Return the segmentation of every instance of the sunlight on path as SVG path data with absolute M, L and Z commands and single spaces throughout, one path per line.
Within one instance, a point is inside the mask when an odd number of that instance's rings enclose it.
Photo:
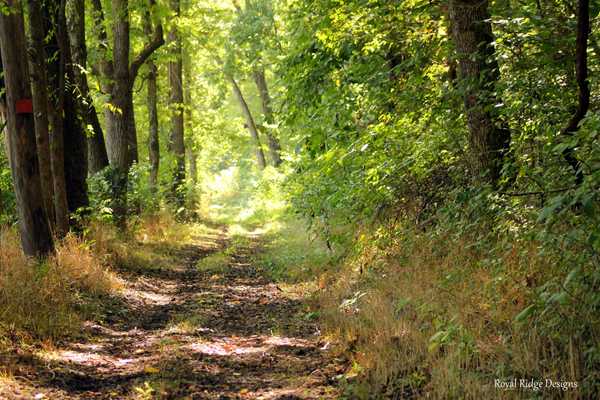
M 327 352 L 328 345 L 319 339 L 317 326 L 300 318 L 304 304 L 287 296 L 273 283 L 268 281 L 251 262 L 251 254 L 259 250 L 257 236 L 251 237 L 248 248 L 238 248 L 217 271 L 203 271 L 196 268 L 197 262 L 220 248 L 224 249 L 228 243 L 223 234 L 211 241 L 204 237 L 201 241 L 173 252 L 173 265 L 170 269 L 148 272 L 142 270 L 130 275 L 123 273 L 125 285 L 120 298 L 113 299 L 104 322 L 86 322 L 84 329 L 87 339 L 79 343 L 64 343 L 56 348 L 37 352 L 27 368 L 22 368 L 11 384 L 20 386 L 21 398 L 60 399 L 336 399 L 339 392 L 331 383 L 342 367 Z

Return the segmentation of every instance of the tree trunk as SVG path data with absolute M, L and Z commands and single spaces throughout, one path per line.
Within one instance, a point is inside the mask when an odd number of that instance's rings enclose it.
M 49 4 L 45 2 L 41 9 L 43 16 L 44 32 L 47 43 L 47 56 L 50 61 L 47 66 L 49 86 L 52 90 L 50 94 L 49 120 L 51 129 L 50 142 L 52 171 L 54 188 L 54 196 L 55 232 L 58 237 L 63 237 L 69 230 L 69 218 L 65 172 L 64 125 L 64 120 L 63 116 L 65 92 L 65 65 L 64 54 L 60 51 L 56 36 L 55 22 L 58 11 L 56 3 Z
M 54 246 L 48 219 L 44 207 L 38 158 L 36 148 L 34 118 L 31 113 L 17 113 L 17 103 L 31 98 L 29 83 L 28 68 L 26 57 L 26 45 L 22 11 L 18 0 L 6 0 L 6 4 L 14 9 L 8 16 L 0 12 L 0 50 L 6 89 L 7 133 L 12 170 L 12 175 L 17 203 L 22 246 L 25 254 L 32 256 L 42 256 L 52 251 Z
M 253 73 L 254 79 L 260 95 L 263 114 L 267 125 L 274 125 L 275 120 L 271 104 L 271 100 L 266 81 L 264 69 L 260 68 L 255 70 Z M 274 166 L 277 167 L 282 163 L 280 142 L 274 134 L 271 127 L 267 126 L 264 130 L 267 136 L 269 151 Z
M 107 167 L 109 165 L 108 158 L 104 136 L 97 112 L 93 105 L 89 104 L 87 111 L 88 113 L 85 117 L 88 124 L 92 125 L 93 136 L 87 138 L 88 168 L 88 174 L 93 175 Z M 85 108 L 83 111 L 85 116 L 86 112 Z
M 64 76 L 69 85 L 65 85 L 63 89 L 65 93 L 62 111 L 64 115 L 64 164 L 68 209 L 70 213 L 74 213 L 89 206 L 89 200 L 87 190 L 87 152 L 86 137 L 84 129 L 79 118 L 80 111 L 76 100 L 78 95 L 70 83 L 75 82 L 71 52 L 67 28 L 65 8 L 67 0 L 61 0 L 55 20 L 55 28 Z
M 188 136 L 186 144 L 186 157 L 189 163 L 188 176 L 190 177 L 192 185 L 192 199 L 195 203 L 196 199 L 195 192 L 198 181 L 198 176 L 197 163 L 199 146 L 194 137 L 193 114 L 194 105 L 193 103 L 192 90 L 187 90 L 184 92 L 185 112 L 185 128 L 188 133 Z M 193 83 L 194 75 L 192 63 L 192 57 L 190 52 L 184 49 L 183 58 L 184 86 L 187 88 L 193 87 Z
M 139 161 L 137 134 L 135 120 L 135 113 L 133 101 L 133 93 L 132 90 L 128 97 L 129 102 L 128 105 L 127 115 L 128 131 L 128 148 L 129 168 L 135 163 L 136 165 Z
M 54 193 L 50 151 L 48 109 L 49 105 L 46 68 L 46 54 L 44 48 L 44 41 L 45 35 L 39 1 L 29 0 L 28 5 L 30 37 L 29 52 L 29 70 L 31 79 L 32 99 L 33 105 L 38 159 L 40 167 L 41 186 L 45 210 L 52 228 L 54 225 L 54 208 L 53 201 Z
M 108 166 L 108 158 L 102 130 L 96 110 L 89 92 L 89 87 L 85 71 L 87 64 L 87 49 L 85 39 L 85 4 L 84 0 L 68 0 L 67 15 L 68 26 L 74 70 L 75 80 L 78 91 L 79 107 L 85 122 L 92 127 L 93 135 L 86 137 L 88 164 L 88 169 L 91 176 Z
M 257 161 L 260 169 L 264 169 L 266 167 L 266 163 L 264 153 L 261 145 L 258 131 L 253 117 L 247 103 L 244 98 L 239 86 L 233 77 L 229 76 L 229 80 L 232 85 L 234 93 L 240 105 L 242 111 L 246 119 L 246 126 L 250 133 L 253 140 L 255 144 L 256 150 Z
M 578 0 L 577 15 L 576 58 L 576 66 L 575 70 L 578 87 L 578 104 L 577 109 L 562 132 L 563 135 L 570 136 L 574 135 L 579 128 L 579 124 L 585 117 L 589 109 L 590 101 L 590 92 L 588 78 L 587 53 L 588 41 L 590 29 L 589 12 L 589 0 Z M 573 148 L 569 147 L 563 151 L 563 156 L 575 172 L 576 184 L 582 184 L 584 177 L 581 167 L 581 162 L 575 157 Z
M 87 177 L 88 173 L 87 164 L 87 144 L 84 130 L 78 117 L 76 99 L 75 94 L 69 90 L 65 99 L 65 117 L 64 121 L 65 125 L 64 135 L 65 161 L 65 178 L 67 193 L 68 209 L 71 214 L 87 208 L 89 205 L 89 200 L 87 188 Z
M 152 192 L 156 192 L 159 168 L 160 157 L 159 138 L 159 130 L 157 108 L 157 68 L 153 61 L 148 61 L 149 72 L 147 80 L 148 84 L 147 91 L 147 102 L 149 118 L 149 135 L 148 144 L 149 160 L 151 165 L 150 176 L 150 185 Z
M 103 55 L 97 68 L 95 68 L 95 72 L 99 76 L 100 86 L 103 93 L 111 97 L 114 87 L 113 79 L 114 71 L 110 49 L 109 40 L 106 28 L 103 8 L 100 0 L 91 0 L 93 11 L 92 15 L 93 19 L 95 36 L 98 43 L 97 50 Z M 111 164 L 109 156 L 112 150 L 109 134 L 114 131 L 113 122 L 113 109 L 110 107 L 105 107 L 103 113 L 105 132 L 106 136 L 105 147 L 109 164 Z M 95 165 L 95 157 L 92 156 L 90 162 Z M 90 167 L 92 171 L 96 168 Z
M 50 145 L 51 149 L 51 159 L 54 188 L 54 210 L 56 222 L 55 232 L 58 237 L 63 237 L 68 232 L 69 226 L 69 219 L 67 193 L 65 175 L 64 152 L 64 122 L 60 112 L 55 110 L 50 116 L 50 123 L 52 130 Z
M 107 133 L 107 147 L 110 164 L 113 168 L 112 174 L 113 200 L 113 215 L 118 226 L 124 228 L 126 223 L 127 205 L 126 195 L 129 160 L 128 146 L 129 130 L 129 122 L 127 116 L 128 109 L 131 102 L 129 98 L 131 94 L 129 70 L 129 54 L 130 48 L 128 0 L 112 0 L 113 30 L 113 85 L 110 101 L 113 108 L 109 114 L 111 128 Z
M 475 171 L 483 177 L 484 181 L 495 184 L 500 176 L 502 165 L 503 155 L 509 146 L 510 138 L 510 131 L 504 127 L 497 114 L 495 106 L 498 102 L 495 92 L 495 85 L 500 78 L 493 48 L 493 38 L 487 1 L 473 0 L 450 0 L 449 7 L 449 16 L 452 28 L 452 35 L 459 62 L 459 85 L 464 94 L 464 101 L 466 110 L 469 139 Z
M 97 51 L 103 55 L 97 67 L 92 65 L 92 68 L 98 76 L 100 81 L 100 86 L 103 93 L 110 95 L 113 89 L 113 84 L 112 79 L 114 73 L 109 41 L 105 23 L 104 13 L 101 0 L 91 0 L 93 11 L 92 15 L 95 35 L 98 44 Z M 105 111 L 104 113 L 105 123 L 105 131 L 107 132 L 112 128 L 109 126 L 110 114 Z
M 150 166 L 150 170 L 149 183 L 151 192 L 156 193 L 159 168 L 160 158 L 159 135 L 159 128 L 157 108 L 157 67 L 151 58 L 146 62 L 149 70 L 147 77 L 147 105 L 149 125 L 148 142 L 148 150 Z M 144 21 L 144 33 L 150 38 L 152 34 L 151 16 L 149 10 Z
M 173 193 L 177 206 L 182 207 L 185 203 L 185 195 L 183 189 L 185 178 L 185 156 L 183 108 L 184 104 L 182 78 L 183 78 L 182 57 L 182 45 L 177 31 L 177 27 L 173 27 L 169 33 L 168 39 L 172 46 L 172 53 L 174 60 L 169 62 L 168 68 L 170 88 L 170 96 L 169 103 L 171 111 L 171 122 L 170 143 L 169 147 L 175 158 L 175 164 L 173 174 Z M 180 4 L 179 0 L 171 0 L 171 7 L 178 17 L 180 14 Z
M 195 187 L 197 183 L 197 179 L 198 175 L 197 170 L 197 156 L 196 154 L 192 149 L 190 146 L 186 147 L 187 158 L 189 163 L 189 175 L 193 185 Z
M 129 68 L 129 108 L 127 116 L 129 129 L 128 130 L 129 160 L 131 164 L 139 162 L 139 158 L 137 134 L 135 122 L 135 111 L 133 101 L 133 86 L 141 67 L 158 48 L 164 44 L 163 31 L 162 24 L 158 23 L 152 33 L 150 22 L 152 18 L 151 13 L 152 7 L 156 5 L 156 0 L 149 0 L 149 7 L 146 12 L 148 23 L 144 25 L 145 31 L 148 26 L 147 33 L 153 35 L 148 39 L 150 40 L 139 53 L 133 59 Z

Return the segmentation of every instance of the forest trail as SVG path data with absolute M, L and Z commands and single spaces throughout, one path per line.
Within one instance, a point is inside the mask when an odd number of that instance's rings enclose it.
M 260 239 L 254 235 L 233 243 L 222 228 L 214 234 L 196 238 L 184 246 L 154 248 L 148 243 L 148 251 L 161 251 L 173 261 L 172 267 L 158 269 L 141 266 L 135 271 L 120 271 L 125 283 L 121 295 L 106 301 L 103 321 L 86 323 L 81 340 L 56 344 L 52 348 L 26 355 L 14 360 L 14 377 L 19 386 L 10 388 L 11 398 L 62 399 L 329 399 L 338 397 L 338 390 L 331 384 L 343 368 L 329 353 L 327 344 L 320 339 L 317 325 L 301 316 L 306 314 L 302 300 L 284 292 L 252 263 L 252 255 L 261 250 Z M 204 270 L 198 267 L 200 261 L 216 254 L 227 254 L 227 264 Z

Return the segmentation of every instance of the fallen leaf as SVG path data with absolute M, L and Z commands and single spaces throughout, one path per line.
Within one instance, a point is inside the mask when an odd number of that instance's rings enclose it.
M 144 372 L 148 373 L 153 374 L 159 373 L 160 371 L 159 369 L 151 366 L 147 366 L 144 368 Z

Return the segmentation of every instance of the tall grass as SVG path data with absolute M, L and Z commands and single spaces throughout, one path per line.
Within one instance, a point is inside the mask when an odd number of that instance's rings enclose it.
M 119 295 L 123 282 L 116 271 L 131 269 L 157 268 L 166 267 L 172 262 L 169 257 L 170 253 L 189 240 L 191 235 L 207 233 L 200 225 L 186 226 L 178 224 L 170 214 L 161 213 L 144 217 L 132 232 L 123 235 L 110 225 L 91 222 L 82 238 L 70 234 L 58 243 L 55 253 L 43 261 L 36 260 L 26 257 L 21 250 L 18 234 L 15 229 L 7 228 L 0 230 L 0 347 L 3 339 L 16 335 L 25 336 L 34 339 L 54 339 L 67 336 L 79 331 L 82 319 L 92 317 L 87 313 L 95 307 L 88 307 L 105 295 Z
M 565 277 L 564 267 L 554 262 L 548 254 L 541 256 L 537 242 L 511 239 L 493 249 L 474 246 L 478 238 L 466 235 L 436 234 L 415 229 L 389 227 L 386 231 L 370 232 L 359 237 L 353 256 L 343 262 L 336 274 L 331 274 L 319 297 L 326 331 L 338 338 L 353 361 L 354 367 L 348 375 L 348 391 L 361 398 L 400 398 L 407 397 L 479 399 L 536 397 L 549 398 L 590 398 L 598 389 L 597 371 L 593 362 L 584 362 L 590 343 L 584 346 L 575 329 L 570 332 L 552 332 L 546 320 L 519 319 L 523 310 L 536 299 L 539 288 L 546 280 Z M 579 315 L 573 308 L 557 306 L 547 320 L 558 318 L 567 326 L 587 326 L 596 332 L 600 329 L 597 316 Z M 546 379 L 579 388 L 545 388 L 537 391 L 524 387 L 506 390 L 496 387 L 499 381 L 508 382 L 515 378 L 538 381 L 548 384 Z M 596 334 L 595 345 L 599 344 Z
M 75 332 L 80 320 L 79 306 L 81 302 L 81 294 L 97 295 L 106 294 L 119 287 L 119 282 L 116 276 L 103 265 L 87 243 L 74 236 L 70 235 L 60 242 L 54 255 L 41 262 L 28 258 L 22 253 L 18 236 L 14 229 L 3 229 L 0 233 L 0 336 L 8 331 L 22 331 L 39 338 L 54 338 Z

